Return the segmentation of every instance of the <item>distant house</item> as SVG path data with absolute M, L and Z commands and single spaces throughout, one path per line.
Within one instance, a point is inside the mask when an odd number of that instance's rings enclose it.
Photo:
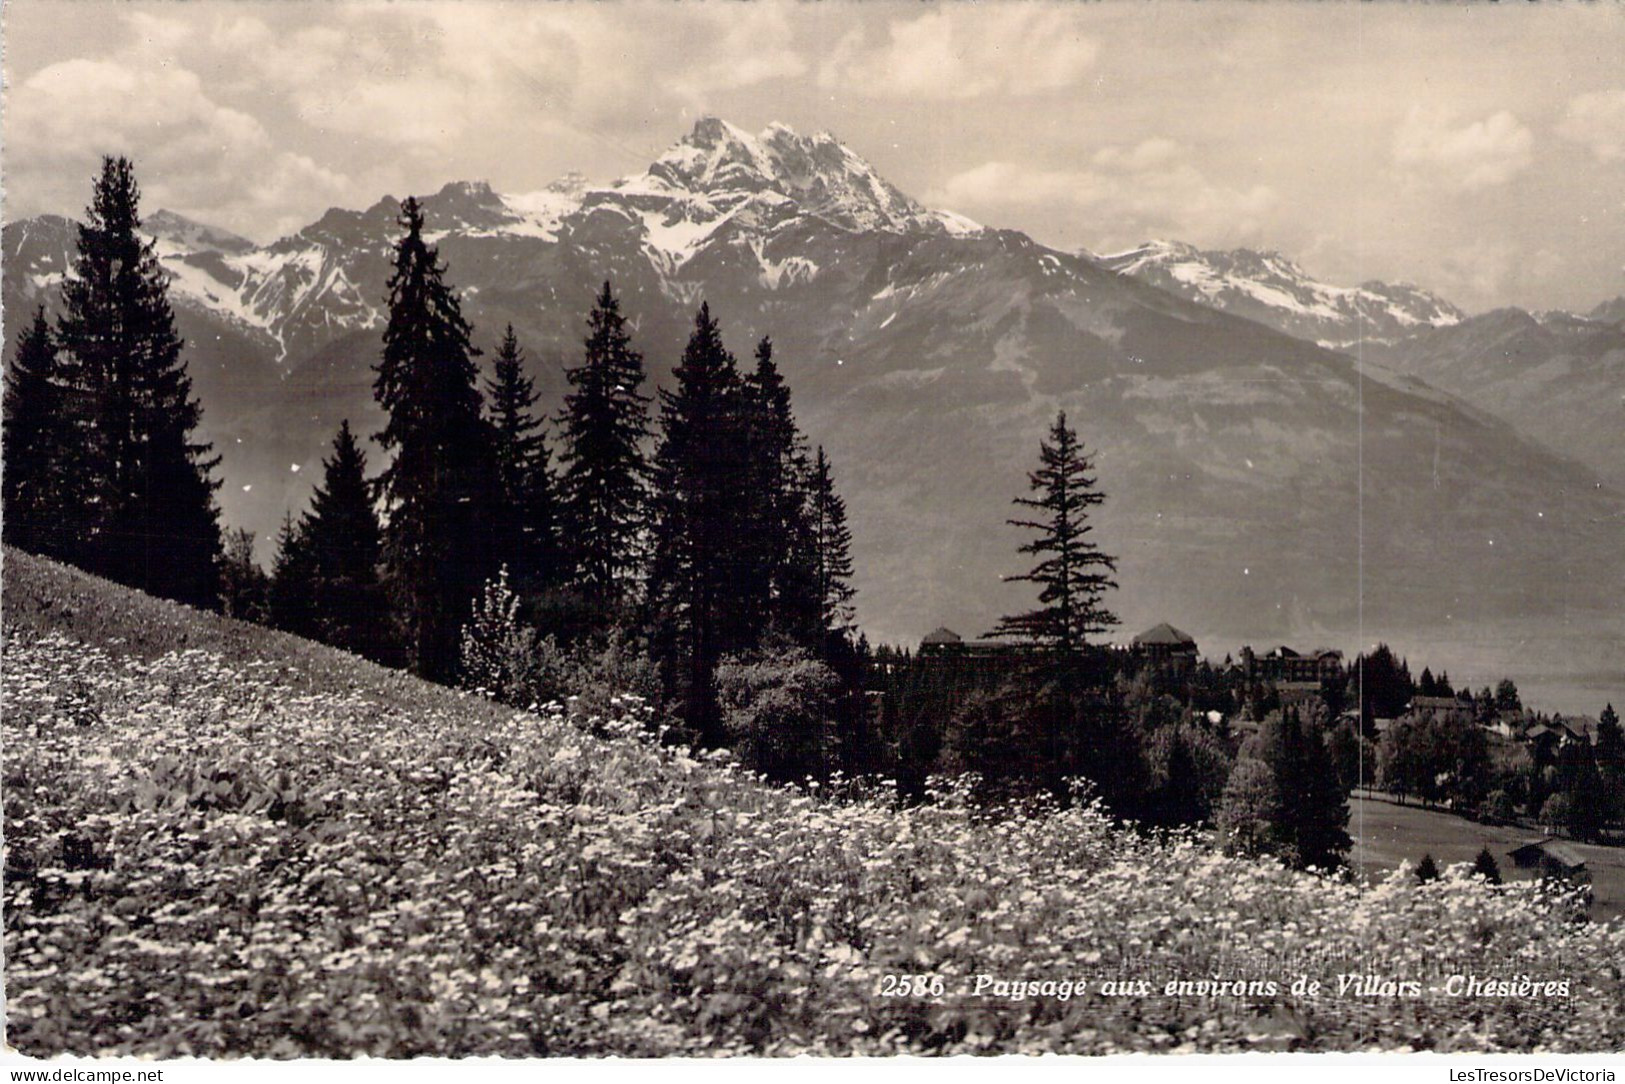
M 1198 654 L 1196 641 L 1192 636 L 1165 622 L 1157 625 L 1134 637 L 1130 646 L 1131 653 L 1146 662 L 1156 665 L 1169 665 L 1178 670 L 1194 669 Z
M 1452 697 L 1416 696 L 1407 704 L 1407 712 L 1416 715 L 1428 715 L 1455 712 L 1472 712 L 1474 708 L 1472 703 Z
M 1569 845 L 1550 839 L 1543 838 L 1528 841 L 1509 853 L 1517 868 L 1534 870 L 1544 876 L 1555 876 L 1573 879 L 1581 879 L 1587 876 L 1586 860 Z
M 1590 744 L 1590 738 L 1583 728 L 1560 718 L 1550 723 L 1537 724 L 1524 731 L 1523 738 L 1537 764 L 1551 763 L 1562 746 L 1573 743 Z
M 1341 651 L 1322 648 L 1303 654 L 1285 645 L 1281 645 L 1262 656 L 1256 654 L 1250 646 L 1244 646 L 1241 651 L 1242 667 L 1249 680 L 1272 683 L 1289 682 L 1316 682 L 1338 678 L 1342 674 L 1343 658 Z
M 945 627 L 939 627 L 922 638 L 918 654 L 922 660 L 931 660 L 960 672 L 1001 673 L 1015 669 L 1035 656 L 1035 646 L 1027 643 L 989 639 L 966 641 L 960 635 Z

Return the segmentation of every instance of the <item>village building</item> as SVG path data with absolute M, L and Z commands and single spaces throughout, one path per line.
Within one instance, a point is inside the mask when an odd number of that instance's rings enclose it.
M 1416 696 L 1407 704 L 1407 713 L 1414 715 L 1431 715 L 1458 712 L 1474 713 L 1474 705 L 1470 702 L 1452 697 Z
M 1242 668 L 1249 681 L 1274 683 L 1287 682 L 1317 682 L 1334 679 L 1342 675 L 1343 656 L 1341 651 L 1323 648 L 1302 654 L 1284 644 L 1261 656 L 1256 654 L 1250 646 L 1244 646 L 1241 652 Z
M 1577 881 L 1589 879 L 1585 858 L 1569 845 L 1547 838 L 1532 839 L 1508 853 L 1517 868 L 1533 870 L 1543 876 L 1561 877 Z
M 1130 653 L 1144 663 L 1161 666 L 1168 666 L 1180 672 L 1187 672 L 1195 668 L 1198 656 L 1197 643 L 1191 635 L 1163 622 L 1135 636 L 1130 645 Z
M 923 637 L 919 649 L 919 657 L 964 672 L 995 674 L 1011 671 L 1033 657 L 1036 648 L 1032 644 L 994 639 L 967 641 L 957 633 L 945 627 L 939 627 Z

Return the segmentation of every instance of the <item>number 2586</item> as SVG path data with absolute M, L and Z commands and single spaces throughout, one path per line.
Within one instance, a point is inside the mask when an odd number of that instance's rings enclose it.
M 944 981 L 941 976 L 931 975 L 910 975 L 888 974 L 883 977 L 878 996 L 887 997 L 941 997 L 944 993 Z

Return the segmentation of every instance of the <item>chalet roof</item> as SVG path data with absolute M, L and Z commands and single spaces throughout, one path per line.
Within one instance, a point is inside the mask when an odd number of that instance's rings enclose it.
M 924 637 L 921 644 L 957 644 L 962 642 L 962 637 L 946 627 L 939 626 Z
M 1268 657 L 1284 659 L 1301 657 L 1298 652 L 1285 645 L 1280 645 L 1269 653 Z
M 1598 724 L 1596 720 L 1588 716 L 1578 716 L 1576 717 L 1565 717 L 1554 720 L 1553 725 L 1564 730 L 1573 738 L 1580 741 L 1591 742 Z
M 1192 636 L 1164 622 L 1135 636 L 1132 642 L 1135 646 L 1152 645 L 1187 646 L 1195 646 L 1196 642 Z
M 1542 854 L 1556 860 L 1570 869 L 1582 869 L 1586 864 L 1584 857 L 1568 845 L 1545 838 L 1529 840 L 1508 854 L 1516 859 L 1520 856 L 1527 858 Z

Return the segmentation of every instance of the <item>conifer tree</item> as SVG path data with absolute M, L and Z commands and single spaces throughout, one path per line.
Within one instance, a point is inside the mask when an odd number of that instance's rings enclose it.
M 1115 570 L 1115 558 L 1103 553 L 1090 537 L 1089 510 L 1105 501 L 1097 489 L 1090 459 L 1060 411 L 1046 441 L 1040 443 L 1040 469 L 1029 474 L 1030 487 L 1037 497 L 1015 497 L 1015 503 L 1037 511 L 1038 519 L 1010 519 L 1009 524 L 1037 534 L 1018 551 L 1042 558 L 1029 573 L 1006 577 L 1007 582 L 1022 581 L 1040 585 L 1040 609 L 1002 618 L 994 633 L 1032 641 L 1063 657 L 1076 655 L 1088 647 L 1088 638 L 1117 624 L 1117 617 L 1102 605 L 1103 592 L 1116 586 L 1109 574 Z
M 741 442 L 740 380 L 734 359 L 723 345 L 718 327 L 703 302 L 680 364 L 675 369 L 676 391 L 662 390 L 662 442 L 655 458 L 654 501 L 654 549 L 649 588 L 653 653 L 662 670 L 668 696 L 681 705 L 681 716 L 703 743 L 718 744 L 722 736 L 712 679 L 721 656 L 751 649 L 749 612 L 741 597 L 740 561 L 744 503 L 738 499 L 749 473 Z
M 1436 863 L 1431 854 L 1427 853 L 1423 857 L 1414 874 L 1419 884 L 1425 884 L 1439 879 L 1440 873 Z
M 1481 850 L 1475 858 L 1471 873 L 1484 879 L 1489 885 L 1498 885 L 1502 883 L 1502 879 L 1498 865 L 1487 844 Z
M 314 564 L 304 526 L 287 511 L 278 534 L 276 554 L 273 559 L 268 607 L 269 622 L 278 629 L 305 637 L 314 636 L 317 628 L 315 603 L 316 581 Z
M 18 342 L 11 368 L 5 378 L 3 452 L 3 530 L 5 543 L 36 553 L 68 560 L 77 558 L 85 496 L 81 484 L 84 477 L 77 454 L 82 441 L 74 423 L 79 404 L 70 388 L 42 305 Z
M 86 558 L 92 569 L 140 590 L 198 605 L 213 605 L 217 598 L 221 536 L 212 496 L 220 483 L 208 477 L 219 458 L 206 458 L 211 446 L 193 440 L 202 410 L 192 391 L 167 295 L 167 281 L 151 242 L 140 237 L 139 190 L 129 160 L 105 158 L 85 220 L 78 229 L 78 256 L 63 289 L 65 312 L 58 324 L 57 343 L 70 357 L 75 379 L 85 395 L 92 420 L 85 444 L 85 480 L 91 488 Z
M 405 632 L 408 662 L 413 671 L 432 680 L 449 681 L 455 676 L 461 631 L 474 598 L 496 566 L 492 541 L 497 484 L 491 428 L 483 418 L 470 327 L 463 318 L 458 299 L 445 282 L 436 250 L 423 241 L 423 214 L 414 197 L 405 200 L 398 222 L 406 232 L 395 246 L 394 270 L 389 282 L 389 313 L 382 357 L 376 369 L 375 394 L 389 418 L 378 440 L 394 457 L 377 482 L 389 513 L 384 545 L 387 584 Z
M 1341 864 L 1352 843 L 1346 830 L 1348 816 L 1347 793 L 1341 789 L 1336 770 L 1321 734 L 1314 727 L 1306 726 L 1295 709 L 1288 708 L 1265 725 L 1256 737 L 1255 755 L 1271 769 L 1276 782 L 1280 805 L 1274 832 L 1280 852 L 1297 868 L 1333 868 Z
M 227 532 L 221 564 L 221 610 L 226 617 L 263 624 L 269 617 L 270 579 L 253 557 L 255 534 L 246 528 L 238 528 Z
M 649 469 L 643 446 L 649 435 L 649 398 L 639 391 L 645 379 L 642 356 L 633 348 L 619 304 L 606 280 L 590 314 L 583 363 L 566 371 L 572 390 L 566 397 L 561 422 L 561 534 L 577 585 L 603 631 L 637 599 L 646 550 L 644 537 Z
M 315 491 L 300 530 L 315 588 L 313 634 L 326 643 L 380 661 L 387 655 L 387 607 L 378 574 L 382 550 L 382 530 L 372 500 L 371 486 L 366 478 L 366 458 L 346 419 L 335 437 L 332 454 L 323 460 L 324 478 Z
M 854 590 L 850 582 L 853 571 L 850 553 L 851 535 L 847 525 L 844 501 L 834 487 L 830 465 L 823 448 L 819 446 L 809 475 L 807 503 L 807 517 L 811 542 L 811 576 L 819 633 L 845 636 L 853 628 L 854 616 L 852 602 Z
M 542 590 L 559 580 L 561 571 L 558 541 L 558 512 L 548 448 L 540 420 L 532 412 L 537 399 L 533 380 L 524 374 L 524 354 L 509 324 L 495 360 L 494 375 L 486 384 L 490 418 L 495 437 L 495 462 L 500 493 L 497 522 L 497 557 L 509 570 L 519 592 Z
M 1625 732 L 1622 728 L 1619 716 L 1610 701 L 1600 715 L 1596 733 L 1595 758 L 1600 769 L 1619 777 L 1621 786 L 1625 786 Z
M 821 508 L 827 515 L 833 490 L 828 484 L 826 465 L 823 491 L 816 493 L 805 442 L 793 415 L 790 390 L 774 360 L 771 339 L 763 338 L 756 349 L 756 368 L 744 378 L 745 445 L 751 479 L 746 492 L 748 529 L 744 539 L 744 594 L 754 623 L 764 633 L 772 627 L 833 663 L 827 636 L 832 622 L 824 620 L 819 577 L 822 552 L 814 517 Z M 844 530 L 844 510 L 838 511 Z

